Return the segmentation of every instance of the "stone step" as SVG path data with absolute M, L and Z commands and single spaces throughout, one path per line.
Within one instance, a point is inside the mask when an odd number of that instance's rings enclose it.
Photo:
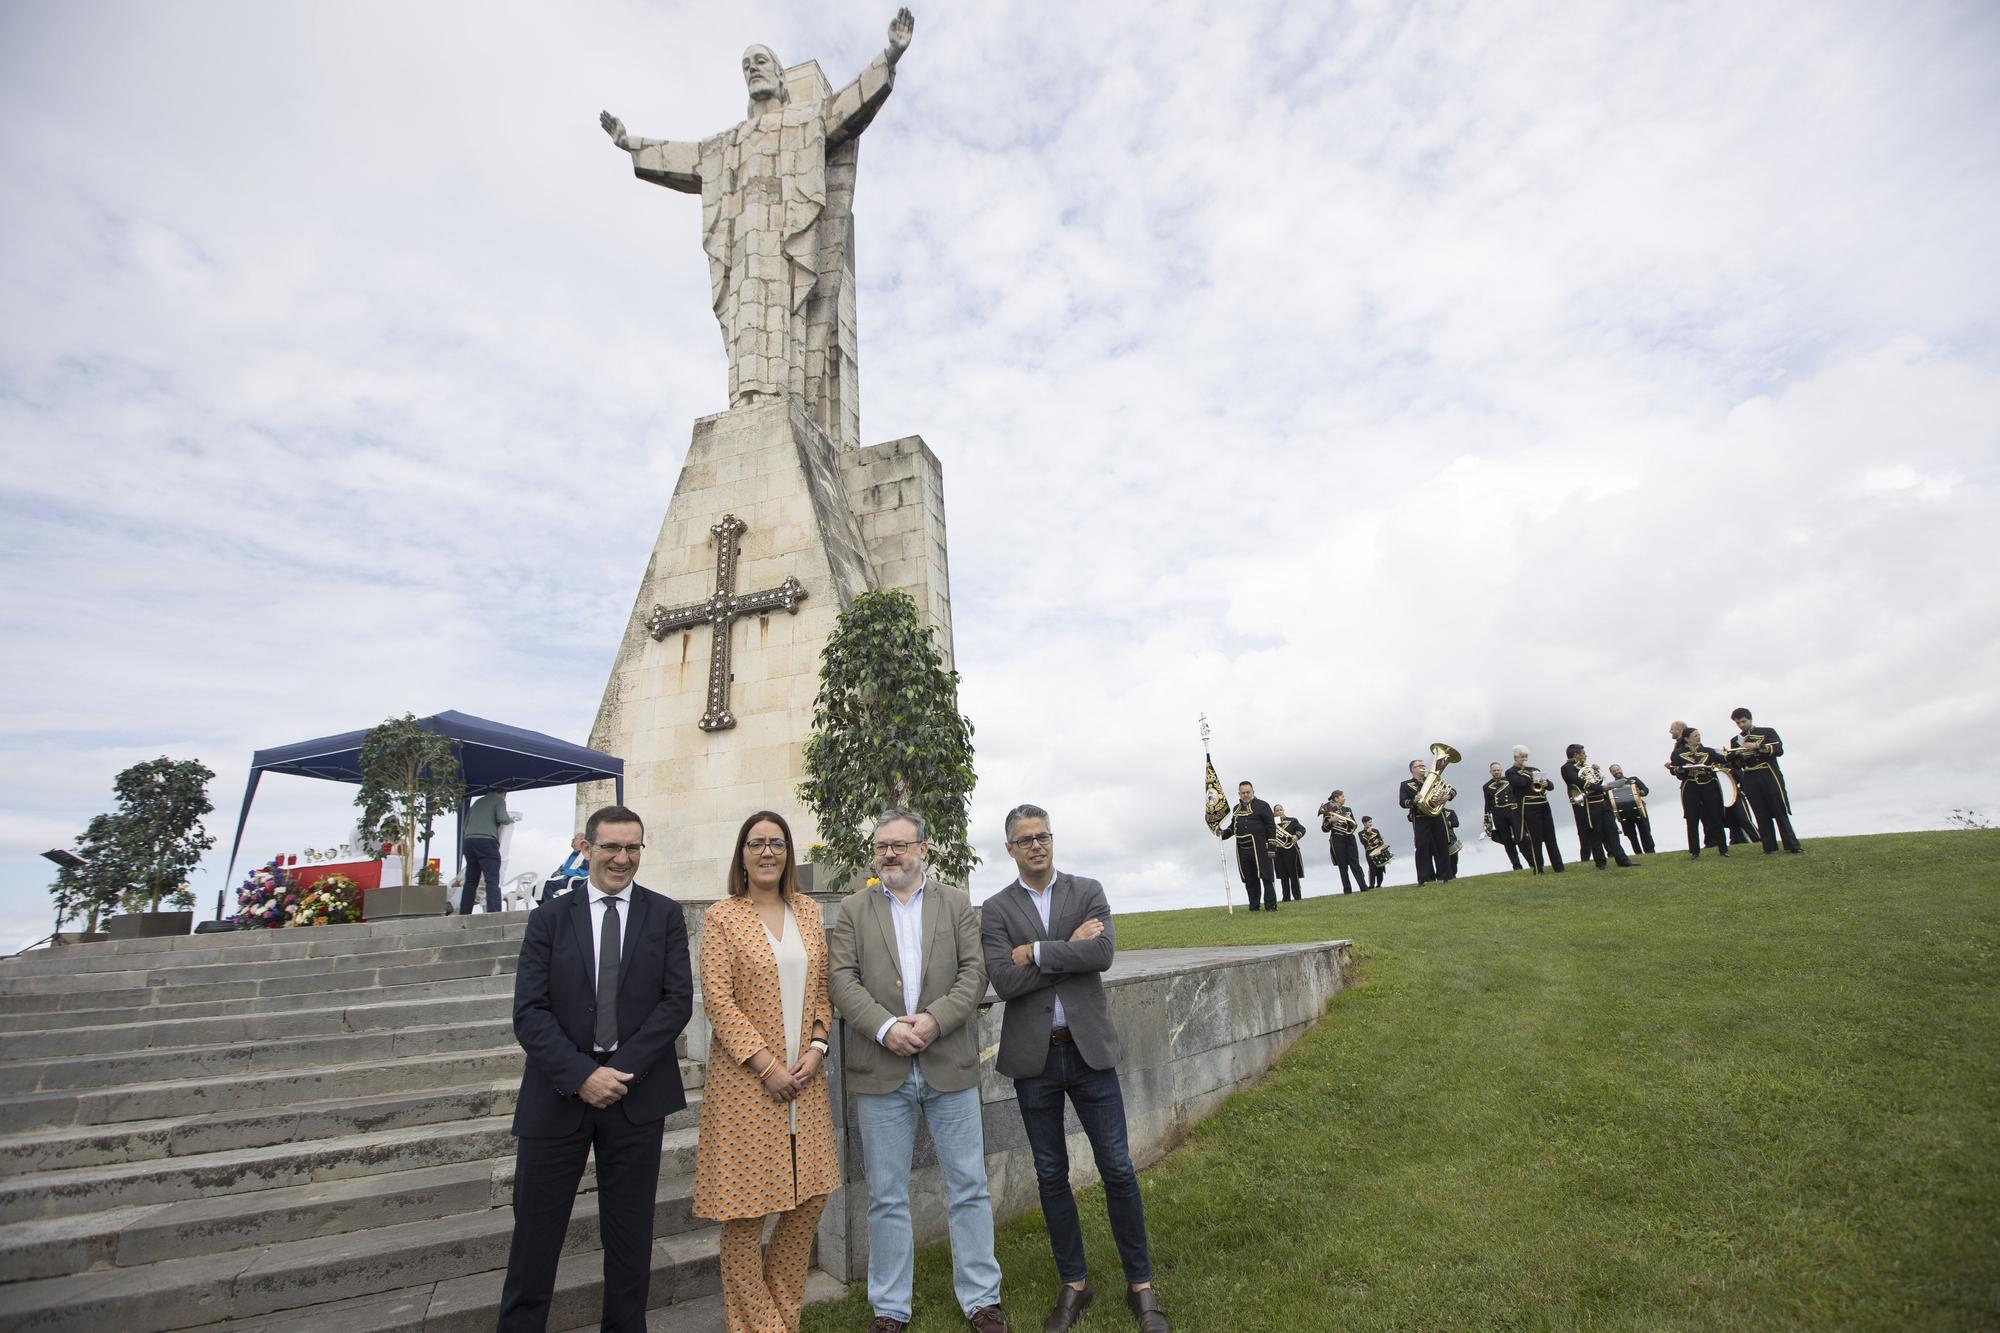
M 170 987 L 137 992 L 55 994 L 14 999 L 49 1000 L 48 1008 L 0 1013 L 0 1034 L 64 1030 L 147 1021 L 228 1016 L 244 1012 L 245 1002 L 236 999 L 179 1001 Z M 414 991 L 397 987 L 379 987 L 383 1000 L 416 995 L 446 997 L 513 994 L 512 971 L 501 974 L 427 983 Z M 320 992 L 258 998 L 254 1005 L 255 1013 L 266 1014 L 319 1008 L 348 999 L 362 1003 L 377 1003 L 372 995 L 346 991 L 334 997 Z M 88 1008 L 81 1005 L 98 993 L 111 999 L 106 1007 Z M 60 1005 L 68 999 L 79 1003 Z
M 429 949 L 384 951 L 350 960 L 328 957 L 161 968 L 151 970 L 41 975 L 0 979 L 0 1011 L 15 1011 L 10 1007 L 22 997 L 74 993 L 104 994 L 165 988 L 189 999 L 230 999 L 414 982 L 513 970 L 519 946 L 506 940 Z
M 505 1078 L 464 1085 L 363 1097 L 344 1089 L 337 1099 L 262 1108 L 96 1125 L 75 1125 L 0 1136 L 0 1178 L 47 1171 L 194 1156 L 207 1152 L 333 1137 L 418 1124 L 437 1124 L 511 1112 L 519 1080 L 520 1057 L 513 1051 L 512 1070 Z M 683 1086 L 692 1097 L 702 1085 L 705 1071 L 699 1062 L 680 1061 Z
M 452 1022 L 474 1025 L 511 1020 L 511 994 L 434 997 L 400 997 L 369 991 L 342 995 L 325 1007 L 274 1013 L 241 1011 L 213 1017 L 154 1017 L 87 1028 L 20 1032 L 9 1035 L 0 1051 L 8 1061 L 91 1055 L 102 1056 L 157 1049 L 227 1044 L 266 1043 L 355 1032 L 382 1031 Z
M 66 1276 L 106 1267 L 132 1267 L 508 1207 L 511 1197 L 513 1159 L 508 1157 L 164 1204 L 139 1206 L 0 1225 L 0 1271 L 12 1282 Z M 662 1174 L 660 1196 L 664 1208 L 655 1218 L 656 1235 L 674 1234 L 697 1225 L 688 1208 L 691 1174 Z M 594 1170 L 586 1167 L 579 1198 L 595 1192 Z M 584 1246 L 598 1243 L 593 1229 L 578 1239 Z
M 390 1128 L 309 1140 L 233 1148 L 191 1155 L 28 1173 L 0 1178 L 0 1223 L 73 1216 L 96 1211 L 295 1186 L 504 1157 L 509 1182 L 514 1145 L 509 1113 Z M 692 1172 L 701 1094 L 692 1091 L 688 1108 L 667 1119 L 662 1176 Z
M 290 1312 L 332 1301 L 431 1287 L 422 1328 L 492 1327 L 512 1229 L 511 1209 L 502 1207 L 125 1268 L 111 1268 L 0 1285 L 0 1327 L 27 1330 L 98 1330 L 109 1325 L 124 1333 L 152 1333 Z M 689 1179 L 674 1177 L 656 1202 L 655 1304 L 717 1290 L 717 1230 L 687 1216 Z M 591 1282 L 578 1284 L 580 1296 L 601 1277 L 594 1194 L 579 1195 L 564 1246 L 573 1257 L 591 1256 Z M 566 1304 L 561 1323 L 579 1322 Z
M 401 987 L 514 973 L 514 952 L 491 959 L 457 959 L 448 963 L 411 963 L 405 967 L 386 967 L 306 977 L 271 977 L 262 981 L 215 981 L 173 988 L 172 1001 L 261 1001 L 277 995 L 300 995 L 314 991 L 371 991 L 377 987 Z M 150 991 L 169 987 L 123 987 L 114 991 L 39 991 L 30 995 L 0 995 L 0 1013 L 32 1013 L 48 1008 L 50 994 L 65 998 L 55 1009 L 102 1009 L 150 1003 Z
M 189 1326 L 189 1333 L 469 1333 L 488 1333 L 496 1326 L 504 1267 L 491 1271 L 303 1308 L 265 1317 Z M 718 1231 L 713 1228 L 655 1240 L 650 1287 L 648 1328 L 667 1328 L 679 1333 L 706 1333 L 711 1326 L 719 1331 Z M 601 1306 L 602 1252 L 580 1251 L 566 1255 L 560 1263 L 549 1323 L 550 1328 L 598 1328 Z M 828 1298 L 830 1277 L 808 1287 L 815 1299 Z M 683 1309 L 700 1311 L 703 1322 L 684 1326 L 679 1317 Z
M 386 951 L 443 947 L 473 942 L 511 940 L 518 946 L 527 916 L 504 915 L 496 925 L 456 918 L 369 935 L 350 934 L 356 927 L 291 928 L 189 937 L 178 948 L 135 949 L 142 941 L 122 941 L 38 951 L 0 960 L 0 979 L 32 975 L 176 968 L 208 964 L 322 957 L 351 957 Z
M 472 1024 L 432 1024 L 379 1032 L 360 1032 L 228 1046 L 192 1046 L 131 1053 L 114 1060 L 85 1056 L 0 1061 L 0 1095 L 33 1092 L 105 1087 L 132 1080 L 225 1079 L 272 1070 L 379 1061 L 497 1047 L 514 1042 L 511 1021 Z
M 164 1080 L 91 1089 L 40 1092 L 0 1097 L 0 1131 L 15 1133 L 51 1132 L 69 1126 L 107 1125 L 287 1106 L 343 1098 L 357 1098 L 427 1091 L 500 1080 L 518 1082 L 523 1056 L 518 1044 L 512 1043 L 417 1058 L 250 1074 L 219 1081 L 204 1078 Z

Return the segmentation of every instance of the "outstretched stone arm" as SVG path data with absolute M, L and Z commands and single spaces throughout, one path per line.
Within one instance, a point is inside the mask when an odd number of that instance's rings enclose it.
M 697 144 L 677 141 L 649 139 L 628 134 L 622 121 L 605 110 L 600 115 L 600 124 L 618 147 L 629 152 L 632 158 L 635 175 L 644 180 L 683 192 L 699 194 L 702 187 L 699 171 L 700 150 Z
M 913 33 L 914 21 L 909 9 L 899 9 L 889 28 L 887 46 L 862 72 L 856 79 L 829 99 L 823 116 L 828 148 L 835 147 L 861 134 L 893 90 L 895 66 L 907 49 Z

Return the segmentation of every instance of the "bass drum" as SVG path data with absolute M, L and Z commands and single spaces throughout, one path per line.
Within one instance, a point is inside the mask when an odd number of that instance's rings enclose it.
M 1636 788 L 1629 784 L 1610 787 L 1608 791 L 1615 812 L 1620 816 L 1636 816 L 1645 813 L 1644 803 Z
M 1718 768 L 1715 776 L 1725 809 L 1733 808 L 1737 805 L 1740 794 L 1738 785 L 1733 774 Z

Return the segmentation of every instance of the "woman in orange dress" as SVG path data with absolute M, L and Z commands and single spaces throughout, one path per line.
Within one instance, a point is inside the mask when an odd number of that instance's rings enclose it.
M 832 1016 L 828 993 L 828 957 L 818 906 L 797 887 L 795 844 L 783 817 L 762 810 L 749 817 L 738 833 L 728 875 L 729 896 L 706 909 L 699 952 L 701 997 L 712 1032 L 700 1120 L 693 1213 L 722 1223 L 721 1270 L 728 1333 L 794 1333 L 798 1329 L 813 1238 L 828 1195 L 840 1183 L 829 1095 L 823 1070 Z M 768 1247 L 763 1242 L 767 1217 L 778 1217 Z

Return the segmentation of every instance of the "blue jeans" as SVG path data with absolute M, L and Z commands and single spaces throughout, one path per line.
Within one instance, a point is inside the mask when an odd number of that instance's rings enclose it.
M 926 1083 L 916 1059 L 909 1060 L 909 1076 L 895 1092 L 856 1095 L 869 1197 L 867 1220 L 869 1244 L 868 1295 L 874 1314 L 909 1323 L 912 1316 L 913 1250 L 909 1186 L 919 1112 L 927 1125 L 947 1192 L 949 1231 L 953 1258 L 955 1293 L 965 1315 L 1000 1300 L 1001 1272 L 995 1256 L 993 1219 L 985 1163 L 980 1099 L 978 1085 L 956 1092 L 937 1092 Z
M 486 885 L 485 903 L 487 912 L 498 912 L 500 908 L 500 843 L 496 837 L 474 836 L 464 839 L 463 850 L 466 864 L 459 910 L 460 915 L 471 915 L 477 889 L 483 873 Z
M 1018 1104 L 1033 1156 L 1042 1209 L 1060 1279 L 1066 1283 L 1083 1282 L 1088 1273 L 1079 1216 L 1069 1178 L 1069 1160 L 1064 1123 L 1064 1097 L 1073 1107 L 1090 1144 L 1105 1191 L 1107 1213 L 1128 1285 L 1152 1281 L 1142 1197 L 1129 1153 L 1122 1089 L 1115 1069 L 1092 1070 L 1072 1044 L 1052 1045 L 1042 1075 L 1015 1080 Z

